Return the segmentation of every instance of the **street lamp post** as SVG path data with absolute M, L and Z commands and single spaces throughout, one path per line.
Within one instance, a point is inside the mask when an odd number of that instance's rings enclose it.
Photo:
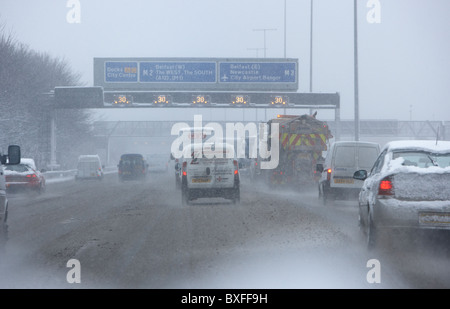
M 259 50 L 265 49 L 263 48 L 246 48 L 249 50 L 255 50 L 256 52 L 256 58 L 259 58 Z
M 264 28 L 262 29 L 253 29 L 253 31 L 263 31 L 264 33 L 264 58 L 266 58 L 266 32 L 269 31 L 274 31 L 278 29 L 274 29 Z
M 313 52 L 313 0 L 311 0 L 310 7 L 311 7 L 310 22 L 310 92 L 312 92 L 312 70 Z
M 358 86 L 358 61 L 357 30 L 357 0 L 354 0 L 354 97 L 355 103 L 354 101 L 355 107 L 354 105 L 355 111 L 354 109 L 355 116 L 354 114 L 355 122 L 355 141 L 359 141 L 359 129 L 360 131 L 359 124 L 360 126 L 359 119 L 359 109 Z
M 286 0 L 284 2 L 284 58 L 286 58 Z
M 311 10 L 310 17 L 310 86 L 309 88 L 311 94 L 312 92 L 312 81 L 313 75 L 312 71 L 313 63 L 313 0 L 311 0 L 310 5 Z M 312 115 L 312 108 L 310 108 L 310 115 Z

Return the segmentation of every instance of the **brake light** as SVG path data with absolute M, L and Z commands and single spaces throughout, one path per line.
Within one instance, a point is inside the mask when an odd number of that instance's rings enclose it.
M 238 173 L 238 161 L 237 160 L 233 160 L 233 162 L 235 169 L 234 174 L 237 175 Z
M 327 179 L 329 182 L 331 178 L 331 174 L 332 170 L 333 169 L 329 168 L 327 170 Z
M 393 195 L 393 185 L 390 177 L 386 177 L 380 181 L 378 195 Z
M 183 162 L 182 167 L 182 174 L 183 176 L 187 176 L 186 168 L 187 166 L 187 162 L 185 162 L 187 161 Z
M 27 175 L 26 176 L 26 177 L 31 178 L 36 178 L 37 177 L 36 174 L 29 174 Z

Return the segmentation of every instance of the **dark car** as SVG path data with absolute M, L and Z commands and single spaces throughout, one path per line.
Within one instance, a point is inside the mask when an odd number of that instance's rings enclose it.
M 147 173 L 148 165 L 144 158 L 142 154 L 129 153 L 131 154 L 124 154 L 122 155 L 118 165 L 118 175 L 120 181 L 129 180 L 145 180 Z

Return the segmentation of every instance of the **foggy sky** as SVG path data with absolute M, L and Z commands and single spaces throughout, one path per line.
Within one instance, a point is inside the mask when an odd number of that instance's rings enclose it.
M 19 41 L 38 51 L 47 52 L 52 56 L 66 59 L 75 72 L 81 73 L 84 86 L 93 86 L 93 57 L 175 57 L 264 58 L 264 33 L 255 29 L 277 29 L 266 33 L 266 58 L 283 58 L 286 51 L 286 57 L 299 59 L 299 92 L 309 92 L 310 42 L 310 0 L 286 0 L 286 50 L 284 42 L 284 0 L 134 0 L 130 1 L 108 0 L 81 0 L 80 23 L 68 23 L 67 16 L 70 8 L 66 7 L 68 0 L 0 0 L 0 24 Z M 368 23 L 366 16 L 370 9 L 366 7 L 368 0 L 359 0 L 358 7 L 359 99 L 361 119 L 435 120 L 450 121 L 450 20 L 448 16 L 450 0 L 381 0 L 381 23 Z M 339 92 L 341 101 L 341 119 L 354 119 L 353 12 L 353 0 L 314 0 L 313 63 L 313 92 Z M 128 111 L 105 114 L 107 118 L 115 120 L 126 115 L 132 119 L 150 119 L 155 113 L 146 109 L 140 109 L 138 117 Z M 331 111 L 319 111 L 320 118 L 333 119 L 335 113 Z

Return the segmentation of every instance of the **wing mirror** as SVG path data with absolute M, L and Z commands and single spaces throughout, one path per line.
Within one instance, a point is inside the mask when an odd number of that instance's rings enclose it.
M 365 180 L 367 178 L 368 174 L 366 170 L 359 170 L 357 171 L 353 174 L 353 178 L 359 180 Z
M 316 164 L 316 171 L 320 173 L 322 173 L 324 169 L 323 164 L 319 163 L 320 164 Z
M 8 154 L 9 164 L 15 165 L 20 163 L 21 155 L 21 153 L 20 146 L 16 145 L 12 145 L 8 146 Z

